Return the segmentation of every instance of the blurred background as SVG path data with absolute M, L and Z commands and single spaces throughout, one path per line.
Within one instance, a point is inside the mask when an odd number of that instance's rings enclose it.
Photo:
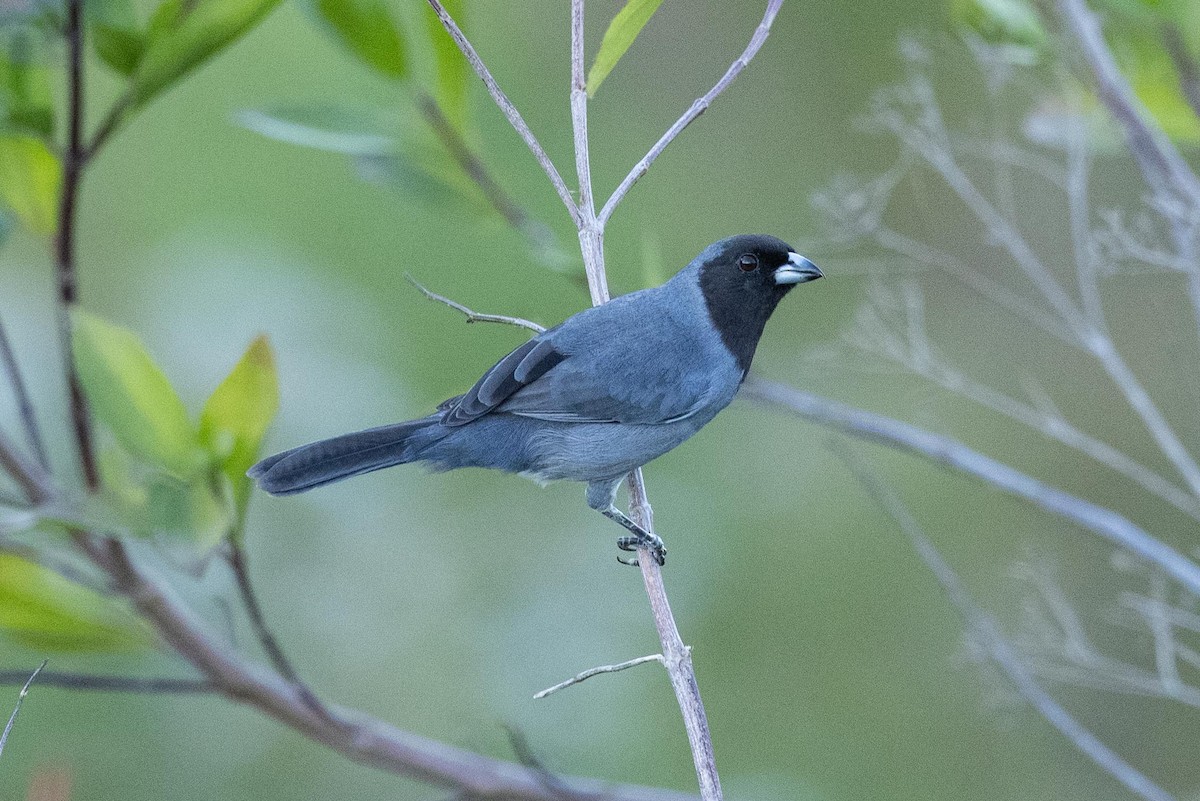
M 343 156 L 265 138 L 237 122 L 244 111 L 340 104 L 411 116 L 413 99 L 348 56 L 295 4 L 285 3 L 241 41 L 149 106 L 98 158 L 82 189 L 79 244 L 83 307 L 137 331 L 194 412 L 256 334 L 268 334 L 278 359 L 283 407 L 265 445 L 269 452 L 354 429 L 418 416 L 466 387 L 525 335 L 510 327 L 475 325 L 419 295 L 404 274 L 475 309 L 554 324 L 586 305 L 571 222 L 529 153 L 475 81 L 471 86 L 472 143 L 505 188 L 556 236 L 566 259 L 555 271 L 495 215 L 437 198 L 402 178 L 366 176 Z M 693 650 L 727 796 L 732 799 L 1118 799 L 1128 795 L 1018 699 L 1000 674 L 977 662 L 957 613 L 897 527 L 857 483 L 822 428 L 740 400 L 698 436 L 646 469 L 657 525 L 672 554 L 665 576 L 681 631 Z M 253 498 L 246 536 L 252 570 L 269 620 L 302 675 L 324 699 L 365 710 L 402 728 L 502 758 L 514 758 L 505 727 L 518 729 L 550 770 L 693 791 L 696 779 L 667 677 L 653 666 L 598 678 L 538 702 L 532 694 L 586 668 L 659 651 L 639 574 L 615 562 L 617 528 L 586 508 L 579 485 L 538 486 L 518 478 L 479 471 L 432 476 L 412 468 L 381 472 L 293 499 Z M 856 124 L 878 90 L 903 78 L 902 35 L 934 43 L 924 64 L 948 123 L 969 131 L 1020 130 L 1030 96 L 988 101 L 939 0 L 880 3 L 786 2 L 764 49 L 731 89 L 665 153 L 613 217 L 606 244 L 614 294 L 661 282 L 713 240 L 742 231 L 778 234 L 821 265 L 829 278 L 794 292 L 773 318 L 754 364 L 758 375 L 942 431 L 1131 516 L 1180 549 L 1194 547 L 1195 524 L 1073 453 L 852 345 L 876 281 L 919 288 L 928 335 L 966 372 L 1017 395 L 1032 380 L 1080 427 L 1105 436 L 1165 472 L 1162 457 L 1094 365 L 940 273 L 915 269 L 879 251 L 847 250 L 830 237 L 812 196 L 849 173 L 877 176 L 896 162 L 898 144 Z M 219 698 L 77 693 L 34 687 L 0 767 L 0 797 L 22 798 L 36 775 L 69 775 L 72 799 L 437 799 L 442 791 L 352 764 L 250 710 Z M 854 446 L 896 489 L 984 606 L 1018 637 L 1040 580 L 1062 591 L 1097 642 L 1142 660 L 1150 635 L 1115 612 L 1119 592 L 1149 580 L 1097 538 L 978 483 L 875 446 Z M 666 2 L 591 103 L 593 176 L 602 198 L 677 116 L 722 74 L 760 20 L 762 2 Z M 567 97 L 568 15 L 564 2 L 471 3 L 466 18 L 474 44 L 564 173 L 573 177 Z M 1156 274 L 1105 279 L 1112 329 L 1186 442 L 1200 442 L 1196 336 L 1177 276 Z M 16 233 L 0 252 L 0 309 L 41 406 L 55 464 L 73 464 L 51 318 L 54 272 L 43 239 Z M 1185 798 L 1200 784 L 1197 718 L 1164 701 L 1111 693 L 1064 680 L 1055 694 L 1122 755 Z M 930 178 L 898 194 L 890 223 L 988 262 L 996 248 Z M 50 654 L 53 669 L 186 676 L 187 667 L 163 654 Z M 1018 207 L 1050 252 L 1069 252 L 1068 223 L 1053 193 L 1035 183 L 1018 186 Z M 1097 192 L 1116 205 L 1140 198 L 1137 172 L 1119 152 L 1099 156 Z M 220 628 L 231 581 L 218 563 L 194 589 Z M 0 667 L 33 668 L 45 653 L 0 640 Z M 593 53 L 618 3 L 593 0 L 587 37 Z M 116 91 L 96 63 L 95 109 Z M 250 631 L 237 626 L 238 643 L 253 650 Z

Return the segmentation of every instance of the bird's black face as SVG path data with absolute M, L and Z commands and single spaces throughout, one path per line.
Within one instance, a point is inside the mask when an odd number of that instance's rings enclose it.
M 765 324 L 779 302 L 795 285 L 822 277 L 822 273 L 812 262 L 796 253 L 790 246 L 775 237 L 764 235 L 741 235 L 722 240 L 709 247 L 702 255 L 703 261 L 700 267 L 700 286 L 714 324 L 726 345 L 744 370 L 748 369 Z

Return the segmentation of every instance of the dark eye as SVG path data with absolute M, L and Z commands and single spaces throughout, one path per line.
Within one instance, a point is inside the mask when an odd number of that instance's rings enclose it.
M 737 264 L 740 270 L 744 272 L 749 272 L 755 270 L 759 264 L 759 260 L 756 255 L 747 253 L 739 257 Z

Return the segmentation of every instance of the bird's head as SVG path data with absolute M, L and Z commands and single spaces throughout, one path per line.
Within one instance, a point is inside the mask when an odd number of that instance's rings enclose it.
M 748 369 L 759 338 L 768 319 L 781 299 L 796 285 L 824 277 L 820 269 L 781 240 L 768 235 L 739 235 L 719 241 L 708 247 L 698 258 L 700 287 L 711 318 L 726 345 L 737 359 L 743 370 Z

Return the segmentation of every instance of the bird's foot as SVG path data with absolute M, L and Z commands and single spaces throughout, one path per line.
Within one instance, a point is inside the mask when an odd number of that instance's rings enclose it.
M 633 535 L 618 538 L 617 545 L 621 550 L 632 552 L 644 547 L 649 550 L 654 561 L 660 566 L 665 565 L 666 548 L 661 538 L 651 532 L 642 531 Z M 624 564 L 632 566 L 639 566 L 638 558 L 634 557 L 626 558 L 618 557 L 618 561 Z

